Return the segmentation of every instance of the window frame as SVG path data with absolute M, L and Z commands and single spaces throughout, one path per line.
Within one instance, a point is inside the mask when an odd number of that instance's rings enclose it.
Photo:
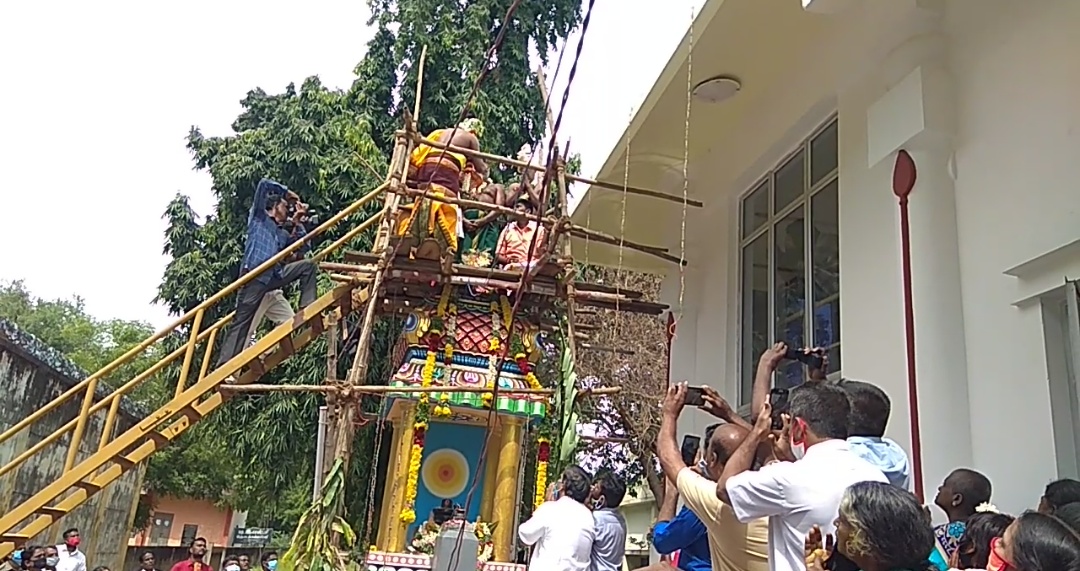
M 769 339 L 775 339 L 777 326 L 776 309 L 776 244 L 775 227 L 789 215 L 801 208 L 804 213 L 804 306 L 803 314 L 804 336 L 811 341 L 814 335 L 813 317 L 816 306 L 841 300 L 841 291 L 818 302 L 814 297 L 812 276 L 813 252 L 812 232 L 813 228 L 813 199 L 826 188 L 835 183 L 839 192 L 839 169 L 840 157 L 837 113 L 833 113 L 814 128 L 793 148 L 779 158 L 764 175 L 760 176 L 738 196 L 738 216 L 737 293 L 738 307 L 736 376 L 738 380 L 739 413 L 749 412 L 754 370 L 747 374 L 746 367 L 756 368 L 758 355 L 750 356 L 750 362 L 745 362 L 744 348 L 746 319 L 744 257 L 749 246 L 757 239 L 766 236 L 768 255 L 768 293 Z M 800 153 L 803 153 L 803 189 L 800 196 L 779 210 L 776 209 L 776 174 Z M 835 126 L 837 130 L 836 166 L 816 182 L 812 182 L 812 144 L 816 138 Z M 755 230 L 747 232 L 745 226 L 747 214 L 746 209 L 749 197 L 764 186 L 767 194 L 767 217 Z M 833 380 L 840 378 L 840 368 L 829 372 L 826 378 Z M 829 346 L 842 348 L 842 335 L 840 341 Z M 746 386 L 745 379 L 750 377 L 750 385 Z M 771 383 L 775 385 L 775 372 Z M 836 203 L 839 209 L 839 195 Z

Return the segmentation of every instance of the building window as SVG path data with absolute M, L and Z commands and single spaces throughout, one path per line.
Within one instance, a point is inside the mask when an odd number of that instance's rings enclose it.
M 198 524 L 185 524 L 182 529 L 181 540 L 181 545 L 186 546 L 190 545 L 194 542 L 198 535 Z
M 153 514 L 152 519 L 152 526 L 150 536 L 151 545 L 168 545 L 174 515 L 172 514 L 158 512 Z
M 741 404 L 748 404 L 756 365 L 761 354 L 775 341 L 784 341 L 791 347 L 821 346 L 828 349 L 830 373 L 839 371 L 841 366 L 839 318 L 840 298 L 839 276 L 838 163 L 837 122 L 834 118 L 817 130 L 761 180 L 740 200 L 741 303 L 740 368 Z M 785 361 L 775 375 L 774 386 L 789 387 L 802 382 L 804 375 L 801 364 Z

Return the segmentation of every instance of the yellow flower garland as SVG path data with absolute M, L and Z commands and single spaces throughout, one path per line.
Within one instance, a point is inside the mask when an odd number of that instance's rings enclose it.
M 548 462 L 539 461 L 537 465 L 536 472 L 536 482 L 534 504 L 534 509 L 539 507 L 545 502 L 546 498 L 545 499 L 547 484 L 547 474 Z
M 421 372 L 422 387 L 430 387 L 432 384 L 436 361 L 436 353 L 429 349 L 426 354 L 424 365 Z M 421 392 L 419 398 L 421 405 L 425 405 L 429 400 L 429 394 L 425 392 Z
M 405 506 L 400 515 L 400 519 L 403 523 L 410 524 L 416 520 L 415 505 L 415 501 L 418 491 L 418 483 L 423 449 L 422 445 L 414 441 L 410 453 L 409 468 L 407 478 L 405 494 Z M 424 423 L 416 423 L 416 428 L 427 425 Z

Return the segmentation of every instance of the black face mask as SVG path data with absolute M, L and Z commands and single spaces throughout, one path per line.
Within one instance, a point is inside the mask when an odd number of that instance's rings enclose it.
M 31 567 L 35 569 L 44 569 L 48 566 L 45 559 L 39 559 L 31 562 Z

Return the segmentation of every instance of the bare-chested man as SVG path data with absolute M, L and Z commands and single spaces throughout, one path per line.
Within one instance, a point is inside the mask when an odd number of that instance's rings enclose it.
M 468 265 L 479 267 L 489 267 L 494 261 L 500 233 L 506 225 L 506 218 L 497 211 L 484 211 L 474 208 L 464 210 L 464 236 L 461 249 L 461 261 Z M 525 193 L 534 205 L 539 203 L 534 183 L 530 182 L 535 172 L 526 173 L 521 169 L 522 180 L 518 183 L 511 183 L 508 188 L 503 185 L 489 182 L 481 186 L 468 197 L 472 200 L 512 208 Z M 526 143 L 518 153 L 518 159 L 529 163 L 531 156 L 531 148 Z M 470 176 L 467 171 L 464 176 Z
M 409 185 L 422 190 L 427 190 L 431 196 L 457 198 L 461 193 L 461 174 L 468 166 L 485 177 L 489 170 L 483 160 L 421 144 L 414 150 L 410 158 Z M 445 252 L 453 255 L 457 252 L 463 231 L 460 210 L 456 205 L 434 202 L 428 198 L 415 201 L 408 217 L 402 220 L 398 228 L 398 234 L 413 236 L 420 243 L 433 238 Z M 448 142 L 455 147 L 480 151 L 479 139 L 483 132 L 483 124 L 477 119 L 467 119 L 455 129 L 441 129 L 430 134 L 428 138 L 440 142 Z

